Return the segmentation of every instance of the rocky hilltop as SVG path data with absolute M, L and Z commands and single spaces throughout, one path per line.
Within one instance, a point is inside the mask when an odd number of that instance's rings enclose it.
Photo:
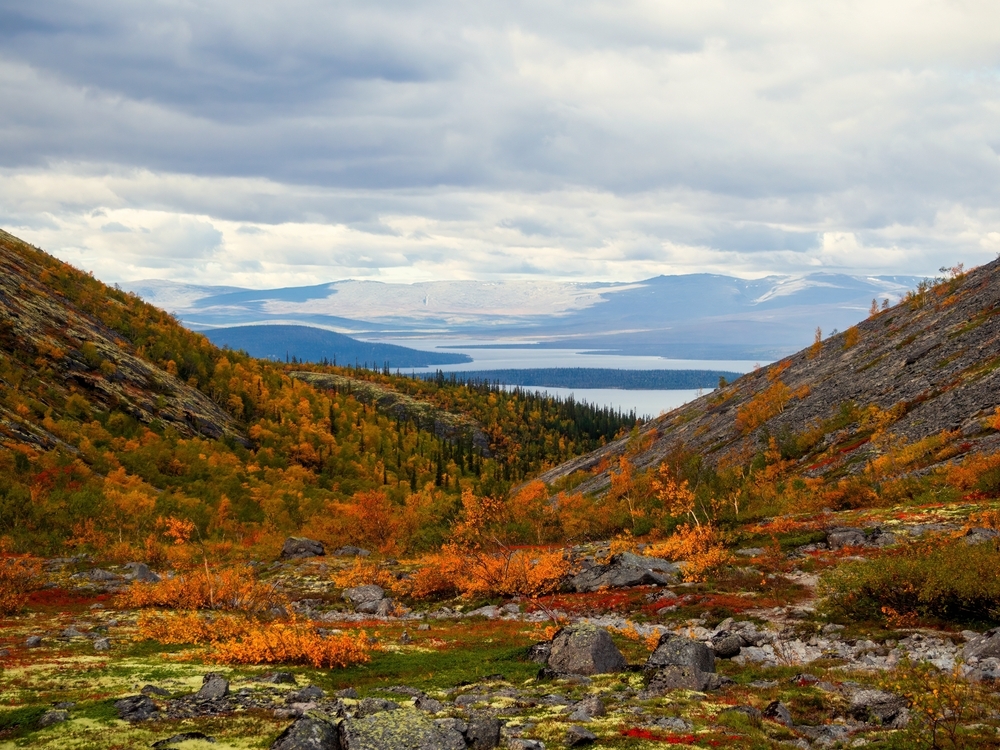
M 680 451 L 698 455 L 712 466 L 744 464 L 774 438 L 784 458 L 796 461 L 795 471 L 809 477 L 837 478 L 858 471 L 883 451 L 886 443 L 870 439 L 886 426 L 894 441 L 913 444 L 937 435 L 956 447 L 942 462 L 968 452 L 994 452 L 1000 444 L 1000 435 L 983 424 L 1000 402 L 1000 260 L 919 288 L 896 306 L 876 312 L 855 327 L 822 340 L 807 349 L 744 376 L 734 382 L 647 423 L 640 432 L 550 470 L 538 478 L 550 485 L 575 474 L 586 479 L 575 488 L 585 493 L 602 492 L 610 485 L 610 471 L 625 454 L 637 469 L 657 466 L 667 455 Z M 921 466 L 925 472 L 934 468 L 934 462 Z

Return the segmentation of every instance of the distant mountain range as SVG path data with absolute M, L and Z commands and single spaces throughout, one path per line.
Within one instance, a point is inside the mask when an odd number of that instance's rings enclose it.
M 418 347 L 421 339 L 446 339 L 594 350 L 682 358 L 723 359 L 773 359 L 796 351 L 811 342 L 816 328 L 842 330 L 865 318 L 872 300 L 895 302 L 920 281 L 919 277 L 884 276 L 868 277 L 818 273 L 800 277 L 769 277 L 753 280 L 708 274 L 661 276 L 634 283 L 581 283 L 522 281 L 487 282 L 457 281 L 402 284 L 349 280 L 311 286 L 264 290 L 190 285 L 164 281 L 138 281 L 126 286 L 151 303 L 172 312 L 188 327 L 205 332 L 222 327 L 270 324 L 307 325 L 369 339 L 410 340 Z
M 365 342 L 324 329 L 299 325 L 250 325 L 204 330 L 204 334 L 217 346 L 245 351 L 253 357 L 279 361 L 324 362 L 343 366 L 360 365 L 370 369 L 388 366 L 393 369 L 430 366 L 471 362 L 472 358 L 463 354 L 438 351 L 425 351 L 396 345 Z

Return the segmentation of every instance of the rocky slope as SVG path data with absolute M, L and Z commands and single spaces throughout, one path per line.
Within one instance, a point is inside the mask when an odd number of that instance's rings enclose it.
M 898 444 L 904 440 L 911 444 L 947 430 L 946 440 L 956 444 L 956 453 L 996 450 L 1000 440 L 995 431 L 984 429 L 984 421 L 1000 403 L 1000 260 L 913 293 L 909 299 L 869 317 L 855 327 L 750 374 L 646 424 L 639 437 L 623 438 L 539 476 L 548 485 L 581 471 L 594 474 L 576 488 L 583 492 L 601 492 L 609 486 L 608 469 L 625 453 L 637 468 L 653 467 L 674 450 L 700 454 L 710 464 L 745 463 L 775 436 L 787 457 L 796 458 L 801 474 L 830 478 L 859 470 L 882 449 L 869 440 L 882 419 Z M 883 417 L 866 406 L 888 412 Z
M 199 434 L 214 438 L 237 435 L 232 418 L 198 390 L 143 358 L 132 344 L 55 290 L 57 273 L 77 273 L 7 233 L 0 231 L 0 363 L 4 364 L 0 389 L 20 391 L 28 401 L 20 406 L 24 413 L 0 406 L 0 432 L 11 441 L 46 448 L 64 444 L 35 419 L 25 419 L 32 412 L 57 420 L 67 410 L 85 410 L 92 406 L 105 410 L 120 409 L 145 424 L 158 420 L 185 435 Z M 111 295 L 102 304 L 122 305 Z

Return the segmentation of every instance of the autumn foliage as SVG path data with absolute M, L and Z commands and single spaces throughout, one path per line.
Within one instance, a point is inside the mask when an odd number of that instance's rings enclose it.
M 208 644 L 207 660 L 229 664 L 303 664 L 318 668 L 340 668 L 369 661 L 373 643 L 366 633 L 344 633 L 327 636 L 320 635 L 311 624 L 299 621 L 263 621 L 240 615 L 223 615 L 210 618 L 199 612 L 178 612 L 174 613 L 143 613 L 138 621 L 139 638 L 170 644 Z
M 271 585 L 257 580 L 248 568 L 230 568 L 214 572 L 198 569 L 153 583 L 135 582 L 117 597 L 116 604 L 123 608 L 169 608 L 185 610 L 230 610 L 251 613 L 262 613 L 287 604 L 285 598 Z
M 41 587 L 41 566 L 38 560 L 20 556 L 7 556 L 0 548 L 0 615 L 8 615 L 16 613 L 23 608 L 31 592 Z

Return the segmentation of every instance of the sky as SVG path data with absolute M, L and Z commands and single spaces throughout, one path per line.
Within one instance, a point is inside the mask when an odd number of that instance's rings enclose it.
M 941 266 L 981 265 L 1000 254 L 1000 2 L 953 0 L 802 2 L 798 0 L 545 0 L 492 2 L 284 0 L 0 0 L 0 226 L 111 283 L 149 279 L 268 288 L 354 278 L 390 281 L 538 279 L 627 282 L 661 274 L 711 272 L 749 277 L 829 271 L 863 274 L 934 274 Z

